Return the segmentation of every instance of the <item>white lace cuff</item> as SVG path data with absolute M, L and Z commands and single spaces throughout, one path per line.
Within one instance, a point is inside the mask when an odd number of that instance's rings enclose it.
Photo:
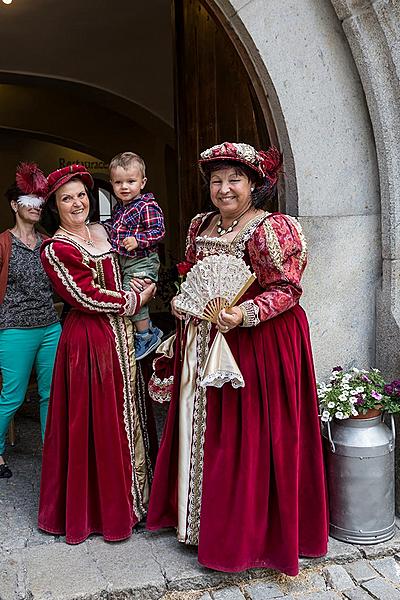
M 248 300 L 238 305 L 243 315 L 243 321 L 241 325 L 243 327 L 254 327 L 260 323 L 259 314 L 259 307 L 255 304 L 253 300 Z
M 126 292 L 125 302 L 124 309 L 124 315 L 129 316 L 131 316 L 135 314 L 137 305 L 137 296 L 135 292 Z
M 244 387 L 245 385 L 243 377 L 241 373 L 226 371 L 219 370 L 204 376 L 200 383 L 203 388 L 210 387 L 215 387 L 220 388 L 226 383 L 230 383 L 234 389 L 235 388 Z

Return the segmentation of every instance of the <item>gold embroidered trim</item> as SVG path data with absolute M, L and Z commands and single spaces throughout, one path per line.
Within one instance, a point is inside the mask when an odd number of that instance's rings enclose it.
M 117 257 L 115 253 L 111 253 L 111 262 L 113 270 L 114 278 L 116 285 L 117 289 L 120 290 L 122 289 L 122 279 L 120 266 Z
M 193 433 L 191 455 L 188 507 L 186 541 L 187 544 L 197 545 L 199 541 L 200 517 L 202 493 L 204 450 L 204 439 L 205 435 L 207 411 L 206 406 L 207 400 L 206 393 L 206 389 L 200 385 L 201 375 L 207 356 L 210 337 L 211 324 L 206 321 L 201 321 L 198 326 L 196 343 L 197 361 L 197 367 L 196 388 L 194 401 L 193 424 Z
M 308 251 L 307 241 L 303 232 L 302 227 L 300 223 L 296 217 L 290 217 L 295 227 L 299 237 L 301 244 L 301 253 L 299 259 L 299 269 L 301 270 L 305 261 L 307 257 Z
M 118 303 L 98 301 L 90 297 L 79 287 L 62 261 L 60 261 L 51 245 L 47 245 L 45 248 L 45 254 L 49 262 L 57 275 L 65 287 L 77 302 L 86 308 L 99 312 L 119 312 L 122 306 Z M 86 265 L 82 259 L 82 264 Z
M 240 253 L 239 258 L 243 257 L 245 250 L 245 245 L 252 236 L 255 230 L 260 224 L 263 221 L 272 213 L 265 211 L 264 214 L 260 215 L 249 221 L 239 233 L 233 241 L 234 244 L 237 248 Z M 238 255 L 237 250 L 234 254 Z
M 150 440 L 148 430 L 148 424 L 146 400 L 146 383 L 143 376 L 141 365 L 135 362 L 134 353 L 131 353 L 131 363 L 134 369 L 136 363 L 135 395 L 136 408 L 139 419 L 140 430 L 144 452 L 141 470 L 141 479 L 138 480 L 141 486 L 143 497 L 143 504 L 147 507 L 150 492 L 150 488 L 153 478 L 153 469 L 150 452 Z M 133 345 L 133 337 L 131 332 L 131 342 Z
M 281 247 L 276 233 L 268 219 L 266 219 L 264 223 L 264 228 L 266 235 L 267 242 L 269 254 L 273 264 L 276 269 L 282 274 L 284 274 L 283 260 L 283 256 Z
M 89 260 L 87 263 L 92 272 L 93 276 L 93 281 L 92 283 L 94 287 L 101 290 L 105 294 L 114 297 L 120 298 L 121 296 L 120 292 L 113 290 L 107 289 L 106 284 L 103 261 L 95 261 L 96 268 L 94 269 L 90 267 Z M 111 263 L 114 268 L 114 260 L 110 256 Z M 97 278 L 100 283 L 94 283 Z
M 129 356 L 128 335 L 127 328 L 132 328 L 130 321 L 118 316 L 112 315 L 107 315 L 114 335 L 116 350 L 123 380 L 123 388 L 124 410 L 123 416 L 130 454 L 132 473 L 131 490 L 133 506 L 133 510 L 139 520 L 145 516 L 146 510 L 143 500 L 142 490 L 137 477 L 136 460 L 135 453 L 136 431 L 138 426 L 134 395 L 135 372 L 131 381 L 131 370 L 132 366 L 129 361 Z
M 192 223 L 198 219 L 201 219 L 199 226 L 200 227 L 206 217 L 210 214 L 212 214 L 209 212 L 205 212 L 207 213 L 199 213 L 192 219 L 187 236 L 186 235 L 185 249 L 185 253 L 186 255 L 191 244 L 191 227 Z
M 239 258 L 243 258 L 245 251 L 245 245 L 261 222 L 268 217 L 271 213 L 265 212 L 264 214 L 260 215 L 249 221 L 231 242 L 228 242 L 221 238 L 201 236 L 196 237 L 196 256 L 198 260 L 200 255 L 204 258 L 206 256 L 217 254 L 222 252 L 228 255 L 233 255 Z
M 111 249 L 100 254 L 92 254 L 83 246 L 76 241 L 62 234 L 55 234 L 52 239 L 56 240 L 61 240 L 71 244 L 73 246 L 79 250 L 86 261 L 90 258 L 95 261 L 104 259 L 106 255 L 114 256 L 113 250 Z

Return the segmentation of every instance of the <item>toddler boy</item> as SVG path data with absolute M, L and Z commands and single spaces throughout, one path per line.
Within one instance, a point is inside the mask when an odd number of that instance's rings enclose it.
M 123 289 L 130 292 L 130 282 L 134 277 L 147 278 L 157 283 L 160 263 L 157 246 L 164 239 L 165 231 L 163 214 L 152 193 L 143 193 L 142 191 L 146 184 L 145 163 L 140 156 L 132 152 L 125 152 L 117 155 L 112 159 L 109 166 L 110 180 L 116 197 L 118 201 L 112 212 L 111 219 L 106 223 L 112 247 L 118 254 L 123 277 Z M 135 351 L 137 360 L 142 359 L 153 351 L 160 343 L 163 332 L 150 323 L 148 306 L 143 306 L 137 314 L 131 317 L 135 325 Z

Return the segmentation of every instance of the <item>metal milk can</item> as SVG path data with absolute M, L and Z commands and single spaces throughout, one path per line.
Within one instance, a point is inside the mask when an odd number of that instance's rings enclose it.
M 327 424 L 324 434 L 327 463 L 327 474 L 330 510 L 330 536 L 345 542 L 357 544 L 373 544 L 389 540 L 395 533 L 394 455 L 395 437 L 395 425 L 393 415 L 391 415 L 391 429 L 382 421 L 382 417 L 335 420 Z

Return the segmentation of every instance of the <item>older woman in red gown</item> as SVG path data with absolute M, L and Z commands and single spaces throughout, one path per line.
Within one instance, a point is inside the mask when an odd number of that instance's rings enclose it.
M 195 216 L 190 226 L 187 240 L 186 261 L 192 264 L 212 254 L 241 257 L 252 268 L 257 278 L 235 308 L 219 313 L 217 325 L 185 316 L 182 335 L 175 347 L 174 376 L 164 378 L 157 372 L 153 378 L 153 394 L 159 400 L 170 395 L 171 402 L 156 466 L 147 521 L 148 529 L 177 526 L 179 541 L 198 545 L 198 559 L 202 565 L 222 571 L 239 571 L 254 567 L 269 567 L 293 576 L 298 573 L 298 556 L 323 556 L 327 550 L 327 505 L 314 371 L 307 318 L 299 303 L 301 292 L 300 280 L 306 264 L 306 246 L 299 222 L 290 216 L 264 211 L 264 201 L 274 191 L 281 159 L 276 148 L 265 153 L 245 144 L 224 143 L 201 153 L 200 167 L 210 187 L 210 195 L 216 211 Z M 202 387 L 201 382 L 207 354 L 218 328 L 223 333 L 244 379 L 244 387 L 233 388 L 228 379 L 219 387 Z M 178 318 L 182 317 L 173 300 L 173 311 Z
M 39 513 L 39 528 L 54 534 L 65 534 L 67 543 L 80 543 L 92 533 L 100 533 L 108 542 L 130 537 L 134 525 L 146 514 L 152 471 L 149 450 L 143 382 L 136 374 L 131 321 L 126 317 L 136 313 L 154 294 L 154 284 L 140 293 L 123 291 L 117 257 L 112 251 L 104 228 L 98 224 L 86 225 L 90 207 L 88 190 L 92 185 L 91 175 L 81 166 L 73 165 L 49 174 L 49 197 L 45 209 L 56 217 L 58 228 L 54 236 L 43 244 L 41 257 L 43 265 L 57 293 L 71 308 L 64 323 L 55 363 L 43 457 Z

